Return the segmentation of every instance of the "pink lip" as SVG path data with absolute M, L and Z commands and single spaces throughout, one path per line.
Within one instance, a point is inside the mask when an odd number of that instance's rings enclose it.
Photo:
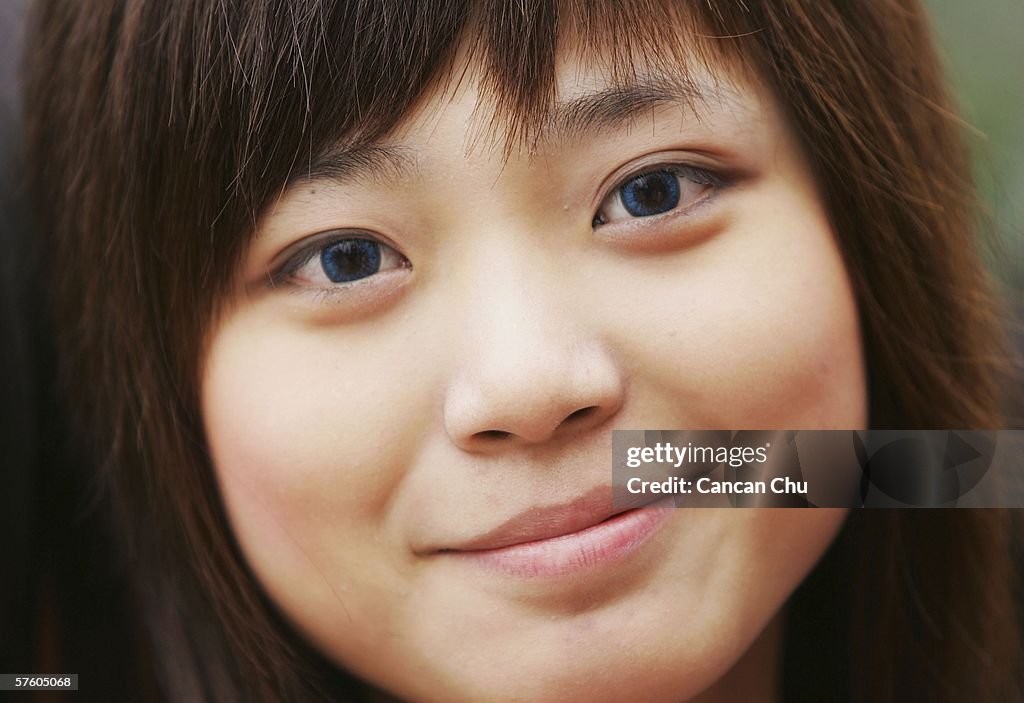
M 602 487 L 568 504 L 530 509 L 477 538 L 439 552 L 463 560 L 469 560 L 508 575 L 523 577 L 556 576 L 623 558 L 640 548 L 664 523 L 670 514 L 673 501 L 653 507 L 644 507 L 615 512 L 611 507 L 610 490 Z

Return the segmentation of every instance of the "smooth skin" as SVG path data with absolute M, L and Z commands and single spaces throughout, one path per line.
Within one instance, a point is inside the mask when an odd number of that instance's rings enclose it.
M 220 488 L 243 553 L 270 596 L 299 630 L 339 665 L 401 699 L 420 701 L 775 701 L 783 603 L 822 555 L 846 516 L 842 510 L 676 510 L 657 533 L 627 558 L 558 576 L 532 578 L 501 573 L 444 551 L 530 508 L 565 503 L 610 480 L 611 429 L 846 429 L 866 427 L 866 383 L 856 305 L 834 236 L 804 159 L 777 106 L 748 84 L 700 73 L 706 96 L 697 106 L 682 105 L 664 77 L 640 76 L 641 90 L 612 85 L 598 67 L 568 56 L 559 66 L 557 107 L 541 132 L 506 156 L 506 134 L 489 128 L 490 98 L 482 94 L 473 65 L 456 85 L 434 91 L 396 133 L 355 167 L 341 155 L 333 173 L 296 181 L 265 214 L 244 260 L 235 297 L 227 303 L 209 342 L 202 387 L 204 421 Z M 635 216 L 623 203 L 621 187 L 639 174 L 662 170 L 678 179 L 679 203 L 661 214 Z M 338 238 L 377 240 L 378 272 L 363 276 L 369 258 L 319 255 Z M 338 261 L 356 280 L 334 283 Z M 618 110 L 579 110 L 614 103 Z

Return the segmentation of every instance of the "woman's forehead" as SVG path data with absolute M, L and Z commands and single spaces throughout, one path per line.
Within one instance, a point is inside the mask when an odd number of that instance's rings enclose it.
M 571 53 L 558 64 L 552 96 L 529 116 L 529 123 L 503 110 L 493 94 L 479 93 L 475 120 L 483 130 L 499 130 L 510 138 L 516 137 L 534 150 L 549 142 L 570 142 L 596 134 L 616 130 L 657 108 L 674 105 L 695 120 L 710 112 L 726 109 L 742 110 L 749 107 L 749 91 L 724 71 L 704 64 L 695 58 L 684 63 L 652 65 L 638 60 L 628 72 L 613 72 L 602 62 L 578 53 Z
M 286 34 L 272 24 L 253 22 L 252 34 L 238 44 L 238 56 L 209 76 L 196 76 L 192 84 L 201 86 L 189 108 L 190 137 L 221 148 L 228 133 L 234 146 L 225 156 L 232 190 L 252 219 L 294 182 L 306 179 L 340 152 L 359 151 L 377 158 L 392 139 L 426 113 L 439 108 L 469 82 L 479 94 L 468 141 L 496 146 L 506 156 L 542 146 L 538 138 L 615 120 L 645 104 L 685 100 L 693 111 L 729 95 L 729 89 L 760 70 L 755 38 L 745 31 L 747 18 L 729 20 L 707 6 L 662 0 L 622 3 L 581 1 L 538 3 L 528 11 L 502 3 L 489 6 L 439 2 L 399 17 L 385 4 L 369 3 L 354 17 L 344 4 L 323 9 L 325 33 L 304 25 Z
M 316 155 L 300 173 L 295 173 L 291 183 L 330 181 L 340 184 L 363 182 L 383 184 L 422 177 L 432 171 L 430 153 L 437 154 L 439 145 L 449 160 L 484 156 L 507 164 L 510 160 L 529 161 L 547 155 L 568 154 L 574 147 L 615 142 L 628 137 L 631 131 L 639 128 L 651 136 L 671 130 L 681 135 L 710 134 L 722 137 L 744 132 L 761 121 L 763 104 L 756 90 L 711 72 L 707 67 L 688 67 L 686 71 L 668 72 L 653 69 L 627 76 L 614 76 L 579 56 L 574 62 L 561 62 L 554 98 L 527 124 L 514 124 L 514 116 L 501 111 L 495 95 L 486 91 L 479 67 L 467 66 L 457 82 L 448 83 L 429 93 L 393 131 L 373 142 L 340 142 Z
M 557 63 L 551 96 L 528 112 L 517 112 L 488 81 L 482 57 L 463 51 L 449 74 L 423 95 L 389 133 L 372 140 L 340 140 L 313 157 L 296 179 L 344 177 L 361 172 L 393 176 L 412 170 L 415 164 L 415 146 L 436 137 L 440 121 L 449 118 L 453 109 L 465 111 L 463 137 L 458 147 L 463 154 L 497 150 L 504 159 L 530 157 L 555 149 L 623 132 L 656 112 L 679 114 L 680 126 L 728 115 L 730 122 L 751 118 L 760 106 L 761 91 L 745 80 L 739 82 L 725 66 L 711 65 L 693 54 L 688 61 L 670 65 L 637 60 L 628 72 L 613 70 L 603 58 L 568 49 Z
M 505 135 L 506 153 L 545 136 L 619 116 L 622 111 L 633 111 L 637 104 L 684 100 L 691 109 L 729 97 L 738 83 L 748 83 L 751 72 L 745 41 L 717 36 L 697 7 L 681 7 L 679 3 L 651 0 L 635 3 L 551 3 L 532 12 L 509 16 L 496 11 L 473 10 L 458 27 L 454 42 L 445 41 L 425 19 L 422 27 L 410 26 L 408 42 L 380 48 L 375 54 L 388 51 L 387 71 L 377 71 L 374 56 L 362 56 L 351 47 L 336 46 L 326 49 L 356 80 L 309 85 L 317 94 L 308 95 L 312 112 L 349 113 L 349 119 L 320 121 L 311 140 L 333 150 L 339 144 L 368 144 L 413 122 L 425 108 L 436 110 L 459 93 L 470 83 L 479 97 L 474 121 L 483 136 Z M 422 53 L 432 54 L 433 74 L 416 89 L 407 79 L 423 66 Z

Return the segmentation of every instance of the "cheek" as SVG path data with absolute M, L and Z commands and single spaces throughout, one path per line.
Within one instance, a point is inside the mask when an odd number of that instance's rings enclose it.
M 372 511 L 377 488 L 386 485 L 374 456 L 383 446 L 387 429 L 372 420 L 379 414 L 374 402 L 382 395 L 373 393 L 359 373 L 338 373 L 342 354 L 333 355 L 329 345 L 304 344 L 301 335 L 262 333 L 242 317 L 221 329 L 208 362 L 203 394 L 205 423 L 219 477 L 228 484 L 248 487 L 271 506 L 288 509 L 315 521 L 319 516 L 305 511 L 316 510 L 318 492 L 328 489 L 347 509 Z
M 234 532 L 249 563 L 266 590 L 301 626 L 318 623 L 327 629 L 343 627 L 352 634 L 352 647 L 361 646 L 358 634 L 371 628 L 352 627 L 352 617 L 384 622 L 388 612 L 373 613 L 372 607 L 354 615 L 342 602 L 348 597 L 339 591 L 367 581 L 384 593 L 396 583 L 401 560 L 381 560 L 380 553 L 391 553 L 386 521 L 389 503 L 409 466 L 425 402 L 407 375 L 385 372 L 410 362 L 394 356 L 410 346 L 396 343 L 385 348 L 368 342 L 329 343 L 330 331 L 287 329 L 255 312 L 232 315 L 218 331 L 207 359 L 202 398 L 205 428 L 220 488 Z
M 857 428 L 866 426 L 866 384 L 855 301 L 840 256 L 826 221 L 805 201 L 793 204 L 805 217 L 784 217 L 774 209 L 760 212 L 751 206 L 751 216 L 734 222 L 722 236 L 701 248 L 678 255 L 670 274 L 655 277 L 641 271 L 630 293 L 607 302 L 618 307 L 618 318 L 625 321 L 619 344 L 626 350 L 633 377 L 679 417 L 675 426 L 712 429 Z
M 341 511 L 360 523 L 368 514 L 378 514 L 394 487 L 404 479 L 400 467 L 409 465 L 432 419 L 433 387 L 425 370 L 433 367 L 416 330 L 401 318 L 339 329 L 294 320 L 301 315 L 274 305 L 256 306 L 231 314 L 218 329 L 206 361 L 202 392 L 204 424 L 221 480 L 248 481 L 270 500 L 285 500 L 311 524 L 325 516 L 337 520 Z M 324 503 L 323 497 L 331 496 L 331 516 L 307 512 Z

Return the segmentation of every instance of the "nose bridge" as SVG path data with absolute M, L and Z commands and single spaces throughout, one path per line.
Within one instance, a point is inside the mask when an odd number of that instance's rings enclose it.
M 508 366 L 512 360 L 530 361 L 531 357 L 564 352 L 574 344 L 575 324 L 565 302 L 565 291 L 559 291 L 559 283 L 541 253 L 530 254 L 528 245 L 486 253 L 483 257 L 489 263 L 475 272 L 466 297 L 465 326 L 463 336 L 467 354 L 472 356 L 477 366 L 499 365 Z M 529 371 L 535 375 L 543 369 L 534 368 Z M 561 286 L 569 283 L 563 280 Z
M 579 316 L 571 280 L 564 266 L 552 263 L 551 254 L 537 250 L 543 246 L 526 238 L 517 245 L 508 244 L 481 256 L 490 263 L 477 267 L 464 282 L 460 307 L 457 356 L 445 399 L 445 420 L 450 438 L 463 449 L 478 451 L 505 445 L 542 442 L 575 430 L 580 431 L 604 421 L 620 404 L 622 382 L 608 352 Z

